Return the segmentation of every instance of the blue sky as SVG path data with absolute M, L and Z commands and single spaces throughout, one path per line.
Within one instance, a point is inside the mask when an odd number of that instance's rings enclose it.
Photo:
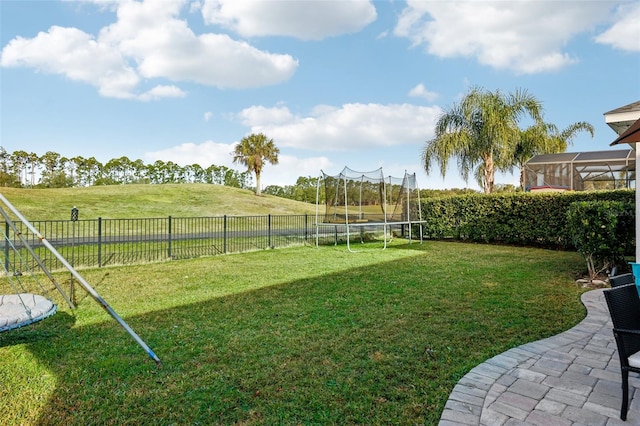
M 333 175 L 346 166 L 363 172 L 382 167 L 385 175 L 399 176 L 416 171 L 421 188 L 479 188 L 474 181 L 463 182 L 454 162 L 443 178 L 438 167 L 427 177 L 421 164 L 421 152 L 439 115 L 475 86 L 507 92 L 525 88 L 543 103 L 546 120 L 562 129 L 577 121 L 589 121 L 596 129 L 595 138 L 579 133 L 569 151 L 607 150 L 616 135 L 605 123 L 603 113 L 640 100 L 640 1 L 600 1 L 447 1 L 281 0 L 27 1 L 0 0 L 0 144 L 9 152 L 22 150 L 40 155 L 52 150 L 66 157 L 94 157 L 102 162 L 123 156 L 149 164 L 159 160 L 206 167 L 213 164 L 244 170 L 231 162 L 233 145 L 248 134 L 263 132 L 280 148 L 280 164 L 265 166 L 261 186 L 294 184 L 298 176 L 318 176 L 321 170 Z M 515 176 L 500 174 L 496 183 L 517 183 Z

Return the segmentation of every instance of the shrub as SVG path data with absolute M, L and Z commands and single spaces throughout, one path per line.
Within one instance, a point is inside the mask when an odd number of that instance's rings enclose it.
M 626 232 L 624 228 L 625 222 L 624 218 L 628 216 L 628 206 L 621 202 L 613 201 L 585 201 L 572 203 L 567 212 L 567 224 L 576 250 L 584 256 L 591 281 L 611 266 L 624 262 L 625 246 L 628 242 L 625 236 Z
M 567 224 L 567 212 L 571 203 L 583 201 L 623 202 L 625 214 L 620 217 L 618 237 L 625 241 L 618 241 L 627 255 L 633 252 L 633 237 L 635 233 L 635 190 L 615 190 L 554 193 L 519 193 L 479 194 L 430 198 L 422 201 L 423 234 L 425 238 L 438 239 L 456 239 L 466 241 L 531 246 L 556 249 L 575 249 L 571 232 Z

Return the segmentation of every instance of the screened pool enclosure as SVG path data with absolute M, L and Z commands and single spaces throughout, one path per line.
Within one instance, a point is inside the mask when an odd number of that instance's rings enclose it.
M 550 191 L 608 189 L 635 188 L 635 172 L 636 168 L 635 153 L 633 149 L 617 150 L 547 154 L 533 156 L 525 165 L 524 180 L 524 188 L 528 191 Z

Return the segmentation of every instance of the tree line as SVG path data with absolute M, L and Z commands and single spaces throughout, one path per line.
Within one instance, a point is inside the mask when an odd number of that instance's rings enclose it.
M 35 153 L 18 150 L 10 153 L 0 146 L 0 186 L 24 188 L 48 188 L 81 187 L 105 185 L 140 184 L 195 183 L 207 183 L 247 189 L 252 188 L 252 177 L 250 171 L 242 172 L 223 166 L 212 165 L 206 168 L 196 164 L 182 166 L 170 161 L 159 160 L 147 165 L 141 159 L 131 160 L 125 156 L 111 159 L 103 164 L 94 157 L 86 158 L 79 156 L 68 158 L 50 150 L 41 156 Z

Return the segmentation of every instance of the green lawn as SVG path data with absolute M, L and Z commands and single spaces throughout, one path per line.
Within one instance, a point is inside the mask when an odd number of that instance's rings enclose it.
M 85 292 L 78 291 L 78 308 L 73 312 L 60 303 L 57 315 L 30 327 L 0 334 L 0 393 L 2 424 L 14 425 L 169 424 L 310 425 L 395 425 L 436 424 L 449 394 L 458 379 L 480 362 L 517 345 L 549 336 L 570 328 L 584 317 L 585 311 L 578 298 L 582 290 L 573 283 L 577 272 L 584 270 L 584 260 L 576 253 L 509 247 L 436 242 L 406 244 L 397 239 L 384 251 L 372 242 L 357 253 L 348 253 L 344 246 L 294 248 L 162 263 L 82 271 L 83 275 L 163 360 L 160 368 Z M 62 283 L 68 275 L 58 275 Z
M 211 184 L 165 184 L 161 185 L 141 184 L 96 186 L 88 187 L 42 189 L 0 188 L 0 192 L 14 205 L 27 220 L 69 220 L 73 206 L 79 208 L 79 219 L 116 218 L 143 218 L 172 216 L 177 217 L 198 217 L 232 215 L 268 215 L 315 214 L 315 204 L 304 203 L 270 195 L 256 196 L 252 191 Z

